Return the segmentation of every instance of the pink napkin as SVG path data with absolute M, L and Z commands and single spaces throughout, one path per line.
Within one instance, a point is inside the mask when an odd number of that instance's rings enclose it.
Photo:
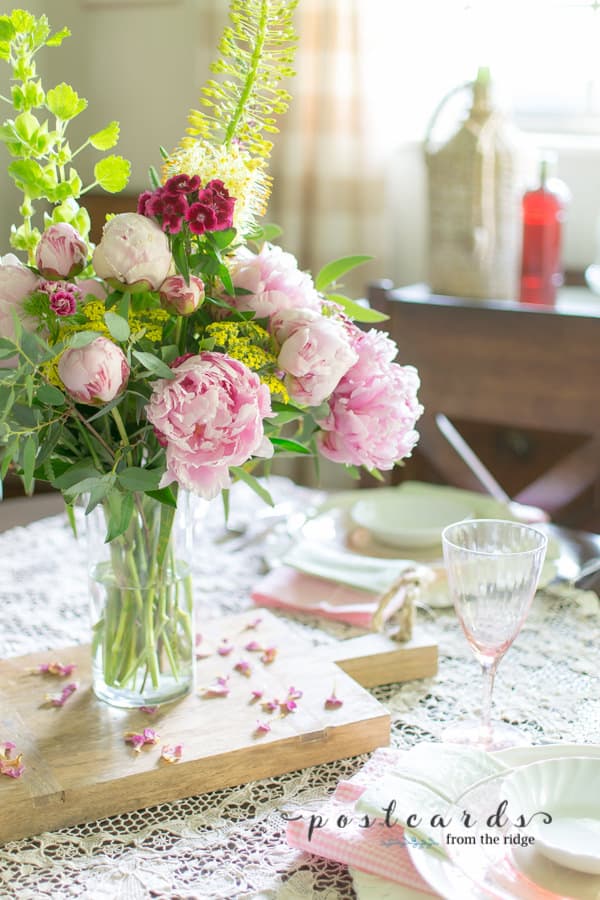
M 409 856 L 407 844 L 412 840 L 397 823 L 389 826 L 382 821 L 371 819 L 371 827 L 361 827 L 359 823 L 364 823 L 364 816 L 354 811 L 354 805 L 362 793 L 384 768 L 394 760 L 396 752 L 388 747 L 376 751 L 364 767 L 350 780 L 341 782 L 325 805 L 317 810 L 294 811 L 287 814 L 289 820 L 286 831 L 286 837 L 290 846 L 354 867 L 360 870 L 437 896 L 416 870 Z M 298 819 L 290 817 L 301 815 Z
M 323 617 L 348 623 L 359 627 L 370 628 L 380 600 L 380 595 L 303 573 L 288 566 L 279 566 L 271 571 L 256 584 L 251 594 L 252 599 L 256 605 L 279 608 Z M 392 609 L 397 609 L 400 602 L 395 602 Z

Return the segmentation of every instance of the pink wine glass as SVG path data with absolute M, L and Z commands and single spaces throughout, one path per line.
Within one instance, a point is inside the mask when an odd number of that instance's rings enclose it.
M 492 696 L 495 675 L 499 663 L 519 632 L 530 608 L 541 572 L 547 545 L 547 537 L 536 529 L 517 522 L 491 519 L 464 520 L 446 527 L 441 536 L 450 593 L 460 622 L 473 653 L 481 665 L 484 677 L 484 690 L 481 721 L 463 721 L 442 734 L 444 740 L 491 750 L 526 744 L 527 740 L 515 727 L 501 723 L 491 725 Z

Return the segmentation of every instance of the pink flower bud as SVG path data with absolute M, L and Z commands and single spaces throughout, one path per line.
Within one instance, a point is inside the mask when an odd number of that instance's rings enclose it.
M 122 392 L 127 382 L 130 370 L 126 358 L 119 347 L 106 338 L 100 336 L 82 349 L 67 349 L 62 355 L 58 364 L 58 373 L 68 393 L 79 402 L 91 404 L 99 404 L 108 402 Z
M 36 250 L 36 263 L 41 275 L 48 279 L 70 278 L 79 273 L 84 267 L 86 263 L 88 252 L 87 246 L 77 231 L 68 223 L 63 222 L 50 225 L 42 235 Z
M 160 287 L 160 293 L 161 305 L 170 312 L 185 316 L 191 315 L 201 304 L 205 298 L 204 283 L 200 278 L 191 275 L 189 286 L 182 275 L 174 275 L 167 278 Z
M 25 267 L 14 254 L 8 254 L 0 258 L 0 336 L 12 340 L 15 336 L 14 329 L 13 312 L 16 312 L 26 328 L 33 329 L 34 323 L 30 320 L 26 320 L 23 313 L 23 302 L 27 296 L 37 288 L 39 281 L 35 274 Z M 11 368 L 17 365 L 17 357 L 13 356 L 8 359 L 0 360 L 0 368 Z
M 93 265 L 97 275 L 118 286 L 137 286 L 142 289 L 157 290 L 168 275 L 172 264 L 172 258 L 167 237 L 156 222 L 142 215 L 135 213 L 123 213 L 113 217 L 104 226 L 102 239 L 93 253 Z

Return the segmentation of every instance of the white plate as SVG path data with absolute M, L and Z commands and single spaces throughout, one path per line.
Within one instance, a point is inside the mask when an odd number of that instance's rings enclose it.
M 353 521 L 358 525 L 368 530 L 376 539 L 387 545 L 405 548 L 423 548 L 432 547 L 440 544 L 442 529 L 453 523 L 471 517 L 473 513 L 473 508 L 455 497 L 438 496 L 433 493 L 419 495 L 398 491 L 394 494 L 382 491 L 380 495 L 374 495 L 367 499 L 360 499 L 352 508 L 350 514 Z
M 424 879 L 439 895 L 447 900 L 486 900 L 490 896 L 479 888 L 452 863 L 423 848 L 409 846 L 409 853 L 415 867 Z M 494 754 L 498 759 L 510 766 L 521 767 L 541 760 L 574 757 L 583 755 L 600 759 L 600 745 L 593 745 L 560 743 L 556 744 L 516 748 L 500 751 Z M 416 895 L 413 890 L 373 876 L 362 876 L 354 883 L 358 900 L 406 900 Z M 428 894 L 419 895 L 425 900 Z M 499 892 L 497 896 L 503 896 L 503 892 Z
M 542 809 L 553 818 L 548 824 L 537 819 L 533 830 L 537 849 L 546 857 L 563 866 L 589 874 L 600 875 L 600 760 L 584 756 L 583 751 L 580 757 L 544 760 L 520 768 L 505 779 L 502 789 L 510 808 L 521 810 L 528 819 Z

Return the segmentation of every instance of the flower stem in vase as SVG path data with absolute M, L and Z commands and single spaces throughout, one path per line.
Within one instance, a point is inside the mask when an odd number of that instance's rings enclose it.
M 189 568 L 177 553 L 175 512 L 148 495 L 136 493 L 131 521 L 124 533 L 96 549 L 100 557 L 92 552 L 93 561 L 90 573 L 90 589 L 92 604 L 94 690 L 99 697 L 114 705 L 130 707 L 149 705 L 165 702 L 188 692 L 193 684 L 193 599 Z M 100 511 L 108 522 L 108 511 L 99 506 L 90 515 Z M 89 531 L 103 532 L 97 527 Z

